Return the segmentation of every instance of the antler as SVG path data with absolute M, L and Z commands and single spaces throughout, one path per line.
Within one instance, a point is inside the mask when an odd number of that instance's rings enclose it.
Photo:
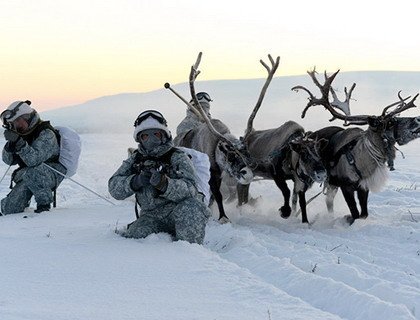
M 415 103 L 414 102 L 420 94 L 415 95 L 411 101 L 407 103 L 405 101 L 412 97 L 410 96 L 403 98 L 401 96 L 401 89 L 398 93 L 398 97 L 400 100 L 384 108 L 382 114 L 383 117 L 392 117 L 408 109 L 416 107 Z M 387 114 L 385 113 L 392 107 L 396 105 L 398 105 L 394 110 Z
M 338 98 L 336 93 L 332 87 L 330 89 L 331 94 L 333 98 L 333 102 L 330 104 L 334 107 L 342 111 L 346 116 L 350 116 L 350 103 L 351 95 L 356 85 L 354 82 L 353 84 L 349 91 L 347 93 L 347 87 L 344 88 L 345 96 L 345 100 L 341 102 Z M 329 121 L 332 121 L 336 118 L 334 117 Z
M 244 136 L 245 141 L 251 132 L 253 127 L 253 122 L 256 115 L 261 105 L 268 87 L 279 65 L 280 57 L 278 56 L 274 62 L 274 60 L 270 54 L 269 53 L 268 57 L 271 63 L 271 69 L 261 58 L 260 62 L 265 68 L 267 70 L 268 74 L 266 81 L 264 84 L 263 88 L 262 88 L 257 102 L 248 120 L 247 125 Z
M 201 72 L 197 69 L 201 61 L 202 53 L 203 52 L 199 52 L 197 59 L 195 63 L 191 68 L 189 79 L 190 92 L 195 105 L 201 116 L 205 121 L 211 132 L 221 140 L 229 144 L 231 144 L 231 142 L 225 137 L 215 129 L 207 115 L 201 106 L 196 95 L 194 84 L 194 82 L 199 74 Z
M 334 91 L 331 87 L 333 81 L 340 70 L 338 70 L 330 76 L 328 77 L 326 72 L 324 72 L 325 81 L 324 84 L 321 84 L 316 77 L 316 69 L 307 72 L 321 92 L 321 98 L 316 98 L 306 87 L 302 86 L 296 86 L 291 89 L 296 91 L 303 90 L 309 94 L 309 101 L 302 113 L 301 117 L 304 118 L 308 109 L 313 106 L 318 105 L 322 105 L 331 113 L 333 117 L 330 121 L 336 119 L 344 120 L 345 124 L 343 125 L 357 124 L 362 125 L 367 124 L 369 115 L 362 115 L 352 116 L 350 115 L 349 102 L 352 93 L 355 87 L 354 83 L 351 88 L 348 92 L 345 88 L 346 98 L 344 102 L 339 101 Z M 334 98 L 333 102 L 329 102 L 329 92 L 331 92 Z M 335 108 L 342 110 L 346 115 L 337 112 Z

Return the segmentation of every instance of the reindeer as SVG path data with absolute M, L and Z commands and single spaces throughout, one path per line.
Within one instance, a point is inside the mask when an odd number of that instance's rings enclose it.
M 308 223 L 306 208 L 305 192 L 312 186 L 313 182 L 323 182 L 326 177 L 326 171 L 322 163 L 319 151 L 320 142 L 309 138 L 305 133 L 304 128 L 294 121 L 286 121 L 281 127 L 265 130 L 253 130 L 253 121 L 260 107 L 268 86 L 279 64 L 279 57 L 275 60 L 269 55 L 271 64 L 271 68 L 261 60 L 259 61 L 266 69 L 269 74 L 260 94 L 259 98 L 248 120 L 247 127 L 242 141 L 246 147 L 255 165 L 253 169 L 254 175 L 273 180 L 280 189 L 283 195 L 284 201 L 283 205 L 279 210 L 283 218 L 288 218 L 292 210 L 289 204 L 290 196 L 290 192 L 286 181 L 290 179 L 294 181 L 294 192 L 299 195 L 299 202 L 302 212 L 302 223 Z M 242 186 L 238 184 L 238 200 L 240 206 L 243 203 L 247 202 L 249 185 Z
M 230 176 L 234 177 L 239 184 L 248 184 L 253 180 L 253 175 L 252 171 L 248 165 L 249 161 L 248 157 L 239 140 L 232 135 L 228 127 L 221 121 L 217 119 L 209 119 L 197 99 L 194 86 L 194 82 L 199 73 L 198 68 L 201 58 L 202 53 L 200 52 L 195 64 L 191 68 L 189 79 L 190 92 L 194 102 L 194 106 L 187 102 L 187 106 L 204 121 L 197 127 L 181 134 L 174 139 L 175 145 L 195 149 L 207 154 L 210 160 L 210 189 L 218 206 L 219 212 L 219 221 L 224 222 L 228 221 L 223 205 L 223 198 L 220 191 L 221 177 L 222 172 L 226 171 Z M 169 88 L 169 84 L 164 86 Z
M 368 199 L 369 191 L 375 192 L 380 190 L 385 184 L 387 176 L 386 162 L 392 165 L 395 157 L 395 142 L 407 143 L 419 135 L 420 129 L 419 118 L 398 118 L 397 115 L 406 110 L 415 107 L 414 102 L 419 94 L 414 96 L 412 100 L 406 103 L 410 97 L 402 98 L 398 92 L 399 101 L 384 108 L 381 116 L 357 115 L 342 114 L 333 109 L 337 101 L 335 93 L 331 85 L 339 70 L 330 76 L 325 73 L 325 81 L 322 85 L 316 77 L 315 70 L 307 72 L 321 92 L 321 98 L 317 98 L 306 88 L 302 86 L 296 86 L 291 89 L 297 91 L 302 90 L 308 93 L 309 101 L 301 114 L 303 119 L 311 106 L 320 105 L 324 107 L 333 115 L 333 119 L 338 119 L 344 121 L 344 126 L 353 125 L 368 125 L 367 131 L 357 128 L 344 129 L 339 127 L 327 127 L 313 133 L 311 137 L 326 139 L 327 143 L 321 154 L 328 173 L 327 198 L 327 209 L 332 212 L 333 199 L 339 187 L 352 214 L 346 219 L 351 225 L 357 218 L 368 218 Z M 355 85 L 354 83 L 350 91 L 345 90 L 346 94 L 346 99 L 344 103 L 349 104 L 350 98 Z M 354 194 L 356 192 L 358 196 L 360 208 L 360 214 L 357 207 Z M 335 101 L 330 102 L 329 96 L 330 91 Z M 396 107 L 393 111 L 388 111 L 393 107 Z
M 394 146 L 396 142 L 399 145 L 404 145 L 417 138 L 420 137 L 420 117 L 396 117 L 390 122 L 389 122 L 384 132 L 384 143 L 388 144 L 389 148 L 387 149 L 388 155 L 387 163 L 390 170 L 391 171 L 395 170 L 393 158 L 392 154 L 396 148 Z M 312 135 L 311 133 L 312 138 L 324 139 L 330 143 L 327 143 L 325 148 L 322 148 L 321 156 L 326 167 L 334 165 L 334 157 L 336 160 L 337 156 L 333 154 L 332 145 L 334 144 L 333 140 L 339 140 L 343 134 L 344 128 L 340 127 L 331 126 L 315 131 Z M 339 187 L 326 183 L 326 204 L 329 212 L 333 212 L 333 202 Z M 348 132 L 352 131 L 356 138 L 357 134 L 364 131 L 356 127 L 351 129 L 347 129 Z M 351 144 L 346 146 L 351 148 Z M 341 152 L 346 151 L 343 148 Z

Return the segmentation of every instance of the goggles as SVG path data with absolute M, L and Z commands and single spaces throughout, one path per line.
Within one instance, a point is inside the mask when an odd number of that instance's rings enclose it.
M 200 92 L 196 94 L 197 99 L 200 100 L 204 99 L 208 101 L 208 102 L 213 101 L 210 97 L 208 93 L 204 92 Z
M 152 136 L 156 137 L 159 141 L 161 141 L 163 136 L 162 130 L 159 129 L 155 130 L 150 130 L 150 129 L 139 133 L 140 139 L 143 141 L 147 141 Z
M 27 100 L 26 101 L 22 101 L 16 105 L 13 109 L 10 110 L 8 109 L 4 111 L 0 114 L 0 117 L 3 123 L 3 125 L 2 126 L 7 129 L 10 129 L 12 125 L 9 121 L 11 119 L 17 114 L 21 105 L 25 103 L 29 105 L 31 104 L 31 101 Z
M 148 118 L 151 117 L 158 121 L 161 124 L 167 126 L 167 122 L 166 120 L 161 113 L 155 110 L 147 110 L 143 112 L 137 117 L 137 118 L 134 123 L 134 127 L 136 127 L 142 122 Z

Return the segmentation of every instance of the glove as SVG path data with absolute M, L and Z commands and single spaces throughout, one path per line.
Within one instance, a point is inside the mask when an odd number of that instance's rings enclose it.
M 12 143 L 16 142 L 20 137 L 21 136 L 17 133 L 11 130 L 5 130 L 4 132 L 4 136 L 5 140 L 6 140 Z
M 168 179 L 166 175 L 159 172 L 155 169 L 153 169 L 151 170 L 152 174 L 150 180 L 150 184 L 158 190 L 162 192 L 165 192 L 167 188 L 168 184 Z
M 150 185 L 151 172 L 141 172 L 141 173 L 134 176 L 131 180 L 130 185 L 132 190 L 137 191 L 146 186 Z
M 19 138 L 15 143 L 15 148 L 16 152 L 20 151 L 26 144 L 26 142 L 21 138 Z

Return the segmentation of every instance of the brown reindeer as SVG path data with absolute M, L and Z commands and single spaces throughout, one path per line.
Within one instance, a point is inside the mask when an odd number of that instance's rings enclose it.
M 191 68 L 189 79 L 190 92 L 194 102 L 194 106 L 183 100 L 192 109 L 195 114 L 199 115 L 203 122 L 199 126 L 181 134 L 174 139 L 175 145 L 191 148 L 205 153 L 209 156 L 210 164 L 210 189 L 219 209 L 219 221 L 224 222 L 229 221 L 224 209 L 222 195 L 220 191 L 221 177 L 222 172 L 225 171 L 240 184 L 249 184 L 253 178 L 252 170 L 248 167 L 249 161 L 248 156 L 243 150 L 241 142 L 232 134 L 227 126 L 221 121 L 217 119 L 209 119 L 199 103 L 195 92 L 194 83 L 200 71 L 198 69 L 201 59 L 201 52 L 200 52 L 195 63 Z
M 248 120 L 244 136 L 242 140 L 255 165 L 253 169 L 254 175 L 268 179 L 273 180 L 280 189 L 283 195 L 284 201 L 283 206 L 279 209 L 283 218 L 288 218 L 292 210 L 289 204 L 290 196 L 290 192 L 286 181 L 290 179 L 294 181 L 294 193 L 298 194 L 300 207 L 302 212 L 302 222 L 308 223 L 305 194 L 314 182 L 323 182 L 326 177 L 326 171 L 321 160 L 320 153 L 320 141 L 310 138 L 305 132 L 304 128 L 294 121 L 288 121 L 276 128 L 264 130 L 255 130 L 253 127 L 253 121 L 262 103 L 265 93 L 272 78 L 279 65 L 279 57 L 275 60 L 269 55 L 269 59 L 271 63 L 271 68 L 260 59 L 261 64 L 267 69 L 268 76 L 257 102 Z M 238 185 L 238 203 L 241 204 L 248 201 L 249 185 Z
M 382 114 L 378 116 L 364 115 L 352 115 L 339 113 L 335 108 L 337 101 L 335 93 L 332 89 L 331 85 L 339 71 L 329 76 L 325 73 L 325 80 L 323 84 L 318 81 L 315 70 L 307 72 L 321 93 L 321 97 L 317 98 L 306 88 L 302 86 L 295 86 L 292 90 L 302 90 L 308 93 L 309 101 L 301 114 L 304 118 L 309 108 L 318 105 L 325 107 L 335 119 L 343 120 L 345 125 L 368 125 L 368 129 L 353 128 L 345 129 L 338 127 L 327 127 L 312 133 L 311 137 L 318 139 L 322 138 L 327 140 L 325 147 L 322 151 L 321 155 L 328 174 L 327 183 L 327 208 L 332 211 L 332 201 L 338 187 L 341 190 L 351 213 L 351 217 L 347 217 L 348 223 L 353 223 L 355 219 L 368 217 L 368 197 L 369 191 L 377 191 L 385 185 L 387 174 L 387 168 L 386 163 L 392 163 L 395 156 L 395 142 L 400 141 L 404 143 L 409 140 L 407 136 L 407 131 L 412 131 L 414 137 L 419 131 L 419 118 L 402 118 L 396 117 L 403 111 L 415 107 L 414 102 L 418 96 L 418 93 L 407 103 L 406 101 L 411 97 L 403 98 L 398 94 L 399 100 L 383 109 Z M 346 102 L 348 106 L 355 83 L 348 93 L 346 89 Z M 358 210 L 355 199 L 355 191 L 358 197 L 361 211 Z M 335 100 L 330 102 L 329 96 L 330 92 Z

